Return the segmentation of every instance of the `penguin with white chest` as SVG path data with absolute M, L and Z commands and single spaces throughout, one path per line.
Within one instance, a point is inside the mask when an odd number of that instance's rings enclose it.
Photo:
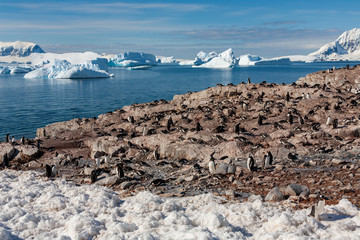
M 254 159 L 250 154 L 247 160 L 247 169 L 250 171 L 254 171 L 255 169 L 255 163 Z

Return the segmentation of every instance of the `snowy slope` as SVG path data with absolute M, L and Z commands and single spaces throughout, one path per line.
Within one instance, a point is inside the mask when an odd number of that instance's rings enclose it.
M 354 28 L 341 34 L 335 41 L 327 44 L 323 46 L 317 51 L 308 55 L 314 57 L 318 60 L 326 61 L 351 60 L 360 60 L 360 28 Z
M 17 41 L 15 42 L 0 42 L 0 56 L 9 56 L 26 57 L 33 53 L 44 53 L 44 50 L 38 45 L 34 43 Z
M 104 239 L 108 240 L 117 239 L 357 239 L 360 235 L 360 211 L 347 200 L 341 200 L 339 204 L 334 206 L 325 206 L 325 212 L 320 216 L 321 222 L 308 216 L 309 210 L 292 210 L 281 205 L 264 203 L 259 196 L 251 196 L 247 202 L 237 203 L 229 202 L 222 198 L 207 194 L 192 197 L 176 198 L 162 198 L 147 192 L 141 192 L 132 197 L 120 199 L 118 194 L 104 187 L 86 184 L 78 186 L 60 179 L 52 181 L 46 179 L 36 172 L 25 172 L 9 170 L 0 171 L 0 188 L 2 193 L 0 197 L 0 239 Z

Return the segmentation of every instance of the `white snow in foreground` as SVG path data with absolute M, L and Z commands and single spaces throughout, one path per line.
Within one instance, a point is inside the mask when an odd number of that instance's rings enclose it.
M 301 210 L 295 211 L 279 205 L 263 203 L 259 196 L 253 196 L 245 203 L 231 203 L 222 198 L 207 194 L 192 197 L 176 198 L 162 198 L 147 192 L 140 192 L 136 196 L 120 199 L 117 193 L 105 187 L 94 185 L 76 185 L 61 179 L 57 179 L 53 181 L 47 180 L 36 172 L 25 172 L 9 170 L 5 170 L 0 172 L 0 236 L 1 240 L 14 239 L 107 239 L 209 239 L 360 239 L 360 211 L 347 200 L 341 200 L 339 204 L 334 206 L 326 206 L 320 222 L 308 216 L 309 210 Z
M 81 64 L 72 65 L 71 63 L 66 60 L 58 60 L 56 59 L 45 65 L 29 73 L 25 74 L 24 78 L 37 79 L 37 78 L 48 79 L 71 79 L 94 78 L 107 78 L 111 76 L 107 72 L 107 59 L 102 58 L 98 58 L 95 60 L 90 60 L 85 63 Z

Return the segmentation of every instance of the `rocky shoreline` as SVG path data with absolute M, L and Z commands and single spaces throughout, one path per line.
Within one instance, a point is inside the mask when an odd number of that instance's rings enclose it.
M 260 84 L 219 85 L 203 91 L 174 96 L 172 101 L 159 100 L 149 103 L 135 104 L 89 119 L 77 119 L 51 124 L 37 130 L 37 138 L 41 143 L 39 148 L 33 139 L 23 144 L 0 143 L 0 161 L 3 167 L 19 170 L 40 170 L 45 172 L 45 164 L 57 166 L 57 177 L 83 184 L 89 184 L 91 172 L 97 168 L 97 179 L 95 183 L 108 186 L 119 192 L 121 196 L 129 196 L 141 191 L 147 190 L 162 196 L 186 196 L 209 192 L 236 200 L 243 201 L 252 194 L 261 195 L 265 200 L 285 201 L 295 208 L 307 207 L 323 199 L 329 204 L 334 204 L 345 197 L 358 207 L 360 207 L 360 146 L 360 119 L 358 85 L 360 81 L 360 66 L 324 71 L 310 74 L 291 85 L 278 85 L 264 82 Z M 269 150 L 274 157 L 273 165 L 263 169 L 263 157 Z M 249 171 L 246 167 L 246 161 L 251 154 L 256 162 L 256 171 Z M 126 176 L 119 178 L 115 173 L 116 164 L 121 164 Z M 215 160 L 216 170 L 214 174 L 209 173 L 208 164 L 211 159 Z M 100 166 L 96 167 L 96 159 L 100 160 Z M 5 164 L 5 159 L 9 160 L 9 164 Z

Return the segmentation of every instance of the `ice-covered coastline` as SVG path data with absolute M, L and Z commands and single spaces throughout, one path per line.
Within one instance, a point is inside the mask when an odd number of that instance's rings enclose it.
M 0 217 L 0 239 L 7 239 L 179 239 L 357 239 L 360 235 L 360 211 L 346 199 L 341 200 L 339 204 L 325 207 L 319 221 L 309 216 L 310 209 L 294 210 L 284 205 L 263 202 L 261 197 L 253 195 L 245 202 L 230 202 L 223 198 L 208 194 L 203 194 L 191 197 L 175 198 L 160 197 L 146 191 L 140 192 L 134 196 L 121 199 L 117 193 L 105 187 L 85 184 L 79 186 L 61 179 L 52 180 L 45 180 L 42 173 L 31 171 L 21 171 L 5 170 L 0 172 L 0 184 L 2 193 L 0 197 L 1 210 Z

